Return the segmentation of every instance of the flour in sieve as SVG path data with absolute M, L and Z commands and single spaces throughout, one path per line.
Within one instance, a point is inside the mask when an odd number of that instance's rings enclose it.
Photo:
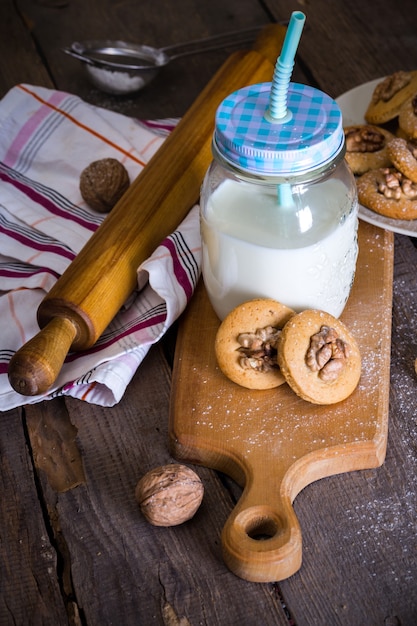
M 126 72 L 110 70 L 93 66 L 89 66 L 88 71 L 95 85 L 100 89 L 108 93 L 119 95 L 127 94 L 140 89 L 144 86 L 145 80 L 139 75 L 132 75 Z

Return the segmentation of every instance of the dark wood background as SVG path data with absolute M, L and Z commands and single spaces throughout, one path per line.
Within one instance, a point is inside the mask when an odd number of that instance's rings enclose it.
M 276 625 L 413 626 L 417 621 L 416 511 L 417 507 L 417 384 L 413 361 L 417 356 L 417 251 L 410 237 L 396 235 L 390 414 L 387 459 L 381 468 L 331 477 L 308 486 L 297 498 L 294 505 L 303 531 L 304 561 L 301 571 L 282 583 L 256 584 L 240 580 L 227 570 L 221 559 L 220 533 L 240 490 L 226 477 L 204 468 L 196 468 L 205 485 L 205 500 L 195 517 L 185 525 L 169 529 L 153 528 L 142 519 L 134 500 L 134 488 L 139 477 L 151 468 L 172 461 L 168 450 L 167 429 L 175 328 L 149 354 L 116 408 L 95 407 L 72 399 L 60 399 L 0 414 L 0 625 L 98 624 L 191 626 Z M 288 19 L 293 9 L 303 10 L 307 16 L 293 78 L 319 87 L 334 97 L 359 84 L 401 69 L 417 69 L 417 5 L 416 0 L 376 1 L 269 0 L 2 0 L 0 15 L 0 95 L 21 81 L 76 93 L 89 102 L 140 118 L 181 116 L 229 53 L 229 49 L 177 60 L 163 70 L 153 84 L 134 96 L 110 97 L 92 88 L 78 63 L 60 51 L 74 40 L 110 38 L 162 46 L 267 22 Z

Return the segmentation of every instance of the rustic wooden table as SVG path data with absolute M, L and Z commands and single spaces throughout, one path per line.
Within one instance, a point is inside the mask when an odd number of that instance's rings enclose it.
M 417 513 L 417 381 L 413 363 L 417 355 L 417 250 L 411 237 L 395 234 L 395 253 L 388 450 L 381 468 L 338 475 L 315 482 L 298 495 L 294 504 L 303 534 L 303 564 L 298 573 L 279 583 L 251 583 L 234 576 L 221 561 L 220 533 L 241 491 L 226 477 L 204 467 L 195 467 L 205 485 L 205 499 L 196 516 L 185 525 L 166 529 L 150 526 L 141 516 L 133 498 L 137 479 L 152 467 L 173 461 L 168 448 L 168 421 L 175 328 L 151 350 L 117 407 L 105 409 L 72 399 L 58 399 L 5 412 L 0 416 L 1 490 L 0 519 L 0 625 L 120 624 L 124 626 L 143 624 L 230 626 L 287 625 L 408 626 L 417 623 L 417 570 L 416 547 Z M 328 2 L 324 0 L 234 0 L 202 2 L 197 0 L 124 0 L 2 0 L 0 27 L 0 95 L 21 81 L 76 93 L 88 102 L 139 118 L 181 116 L 230 52 L 226 50 L 175 60 L 145 91 L 129 97 L 109 97 L 90 86 L 78 63 L 59 50 L 75 40 L 118 38 L 160 46 L 253 25 L 288 19 L 292 9 L 302 9 L 307 17 L 293 78 L 320 88 L 334 97 L 364 82 L 395 71 L 417 69 L 416 0 Z

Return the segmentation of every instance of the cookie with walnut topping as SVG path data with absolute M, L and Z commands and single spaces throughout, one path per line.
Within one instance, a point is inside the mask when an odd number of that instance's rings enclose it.
M 355 175 L 360 175 L 371 169 L 375 169 L 381 167 L 386 167 L 391 164 L 387 149 L 387 145 L 390 140 L 394 139 L 394 135 L 386 129 L 369 124 L 361 124 L 344 127 L 346 149 L 345 158 L 351 169 Z
M 417 89 L 413 96 L 406 100 L 401 107 L 398 118 L 398 124 L 400 129 L 404 132 L 407 137 L 412 138 L 417 138 Z
M 306 310 L 295 315 L 287 322 L 280 335 L 278 342 L 278 361 L 281 371 L 289 385 L 298 396 L 315 404 L 332 404 L 340 402 L 351 395 L 359 383 L 361 372 L 361 357 L 358 345 L 354 337 L 345 324 L 327 312 L 315 310 Z
M 258 298 L 243 303 L 232 310 L 222 322 L 217 332 L 215 340 L 215 352 L 218 364 L 223 373 L 234 382 L 250 389 L 271 389 L 286 382 L 278 367 L 276 353 L 276 345 L 278 337 L 284 325 L 295 313 L 292 309 L 272 299 L 264 298 Z
M 417 183 L 417 140 L 408 140 L 401 138 L 395 138 L 389 142 L 387 148 L 388 154 L 394 167 L 412 181 L 412 182 Z
M 395 168 L 381 168 L 367 172 L 357 179 L 357 184 L 358 198 L 360 203 L 379 214 L 389 218 L 405 220 L 410 220 L 417 219 L 417 184 L 414 183 Z
M 376 85 L 372 95 L 371 100 L 365 113 L 365 119 L 368 123 L 377 125 L 386 123 L 398 116 L 402 105 L 417 92 L 417 71 L 412 71 L 408 72 L 402 71 L 398 71 L 388 76 Z

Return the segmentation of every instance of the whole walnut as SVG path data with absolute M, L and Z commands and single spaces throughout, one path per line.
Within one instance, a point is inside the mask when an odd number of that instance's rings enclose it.
M 128 188 L 130 184 L 129 174 L 123 164 L 113 158 L 104 158 L 91 163 L 81 172 L 79 186 L 82 197 L 89 206 L 100 213 L 107 213 L 112 209 Z
M 192 518 L 202 502 L 204 487 L 198 475 L 187 466 L 179 464 L 171 464 L 152 469 L 138 481 L 135 491 L 135 496 L 142 513 L 149 522 L 156 526 L 172 526 L 180 524 Z

